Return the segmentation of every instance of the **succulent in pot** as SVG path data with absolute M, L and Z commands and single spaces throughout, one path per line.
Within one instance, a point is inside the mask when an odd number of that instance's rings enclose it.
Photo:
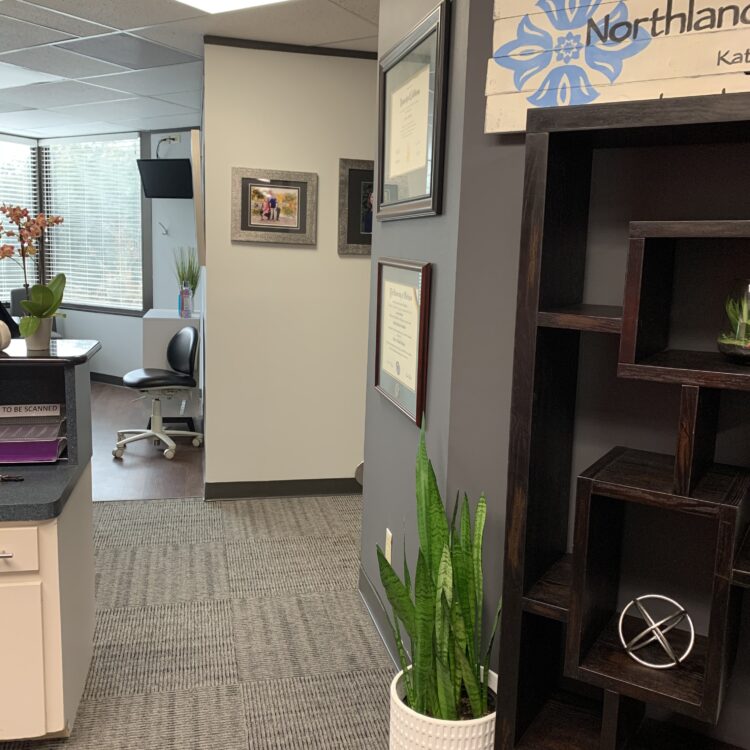
M 739 294 L 730 297 L 726 300 L 725 308 L 731 329 L 718 338 L 718 347 L 721 353 L 736 363 L 750 365 L 750 279 L 742 282 Z
M 21 300 L 20 304 L 26 314 L 21 320 L 19 326 L 21 334 L 26 340 L 28 350 L 44 350 L 49 348 L 52 324 L 52 319 L 57 316 L 63 316 L 58 311 L 62 302 L 66 281 L 65 274 L 58 274 L 46 285 L 38 284 L 31 287 L 26 300 Z
M 450 522 L 440 495 L 434 470 L 427 454 L 424 429 L 421 434 L 416 466 L 417 521 L 420 545 L 413 586 L 405 549 L 403 580 L 396 572 L 379 546 L 377 552 L 381 580 L 392 610 L 389 620 L 397 647 L 402 669 L 391 685 L 390 750 L 412 750 L 434 748 L 489 750 L 494 747 L 495 722 L 494 697 L 490 689 L 489 659 L 501 609 L 499 604 L 490 633 L 483 633 L 483 606 L 484 602 L 482 556 L 487 504 L 483 494 L 478 501 L 472 523 L 469 499 L 457 497 Z M 402 632 L 409 636 L 411 658 Z

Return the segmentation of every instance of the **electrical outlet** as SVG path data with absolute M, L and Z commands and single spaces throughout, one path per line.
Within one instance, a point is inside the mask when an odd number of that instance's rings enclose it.
M 182 134 L 180 133 L 176 133 L 172 136 L 174 144 L 175 143 L 180 143 Z
M 386 528 L 385 549 L 385 555 L 386 559 L 390 564 L 392 561 L 392 549 L 393 535 L 390 529 Z

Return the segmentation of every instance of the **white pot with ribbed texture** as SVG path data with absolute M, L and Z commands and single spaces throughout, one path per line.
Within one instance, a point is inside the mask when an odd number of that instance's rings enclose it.
M 495 711 L 482 718 L 463 721 L 450 721 L 431 718 L 415 712 L 404 703 L 405 689 L 402 670 L 392 681 L 390 695 L 390 750 L 494 750 L 496 715 Z

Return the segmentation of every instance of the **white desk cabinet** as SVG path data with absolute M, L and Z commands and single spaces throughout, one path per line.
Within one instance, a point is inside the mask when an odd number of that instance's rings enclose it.
M 70 734 L 85 684 L 93 648 L 94 618 L 94 561 L 92 527 L 91 468 L 89 464 L 77 482 L 60 515 L 50 521 L 0 522 L 0 741 Z

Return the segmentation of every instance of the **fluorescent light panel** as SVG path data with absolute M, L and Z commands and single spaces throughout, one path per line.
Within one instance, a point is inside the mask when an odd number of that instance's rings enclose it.
M 198 9 L 207 13 L 214 14 L 246 9 L 254 7 L 279 3 L 289 1 L 287 0 L 177 0 L 181 3 Z

